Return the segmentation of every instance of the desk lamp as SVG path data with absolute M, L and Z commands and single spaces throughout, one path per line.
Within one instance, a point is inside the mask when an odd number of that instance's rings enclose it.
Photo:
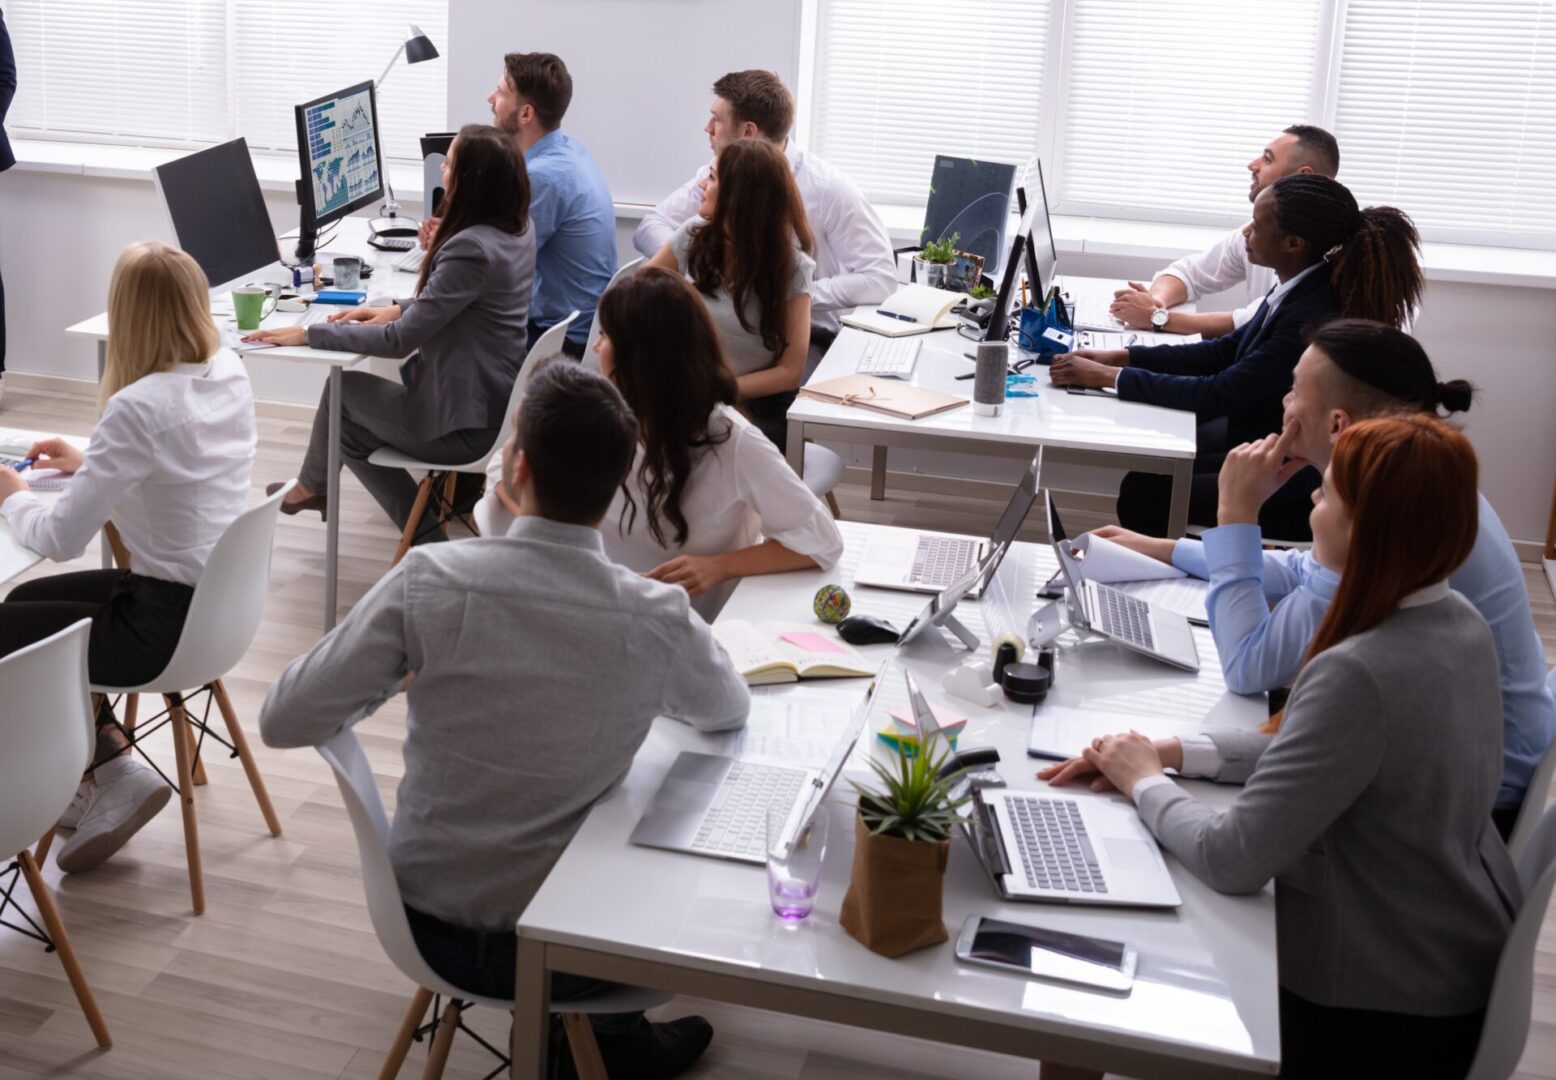
M 407 64 L 415 64 L 438 58 L 440 54 L 435 46 L 420 28 L 414 24 L 410 24 L 411 35 L 398 48 L 381 75 L 375 82 L 375 91 L 380 90 L 388 75 L 403 53 Z M 415 229 L 399 225 L 400 206 L 395 198 L 392 184 L 385 169 L 385 182 L 389 198 L 380 206 L 380 219 L 389 219 L 381 229 L 375 221 L 373 230 L 376 235 L 399 235 L 398 229 L 409 235 L 415 235 Z

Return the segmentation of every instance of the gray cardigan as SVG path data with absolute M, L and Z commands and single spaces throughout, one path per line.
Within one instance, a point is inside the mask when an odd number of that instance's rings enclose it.
M 1496 964 L 1521 898 L 1513 864 L 1490 819 L 1501 771 L 1501 716 L 1497 658 L 1486 622 L 1466 600 L 1451 592 L 1432 602 L 1399 609 L 1378 626 L 1321 653 L 1300 673 L 1278 732 L 1272 737 L 1252 732 L 1211 732 L 1222 761 L 1217 780 L 1247 783 L 1225 812 L 1213 811 L 1171 783 L 1139 792 L 1139 814 L 1161 843 L 1218 892 L 1252 892 L 1276 878 L 1280 985 L 1322 1006 L 1383 1010 L 1426 1016 L 1460 1015 L 1485 1008 Z
M 517 237 L 487 224 L 468 227 L 447 240 L 433 258 L 424 287 L 414 299 L 397 300 L 403 314 L 385 324 L 319 323 L 308 327 L 309 346 L 387 357 L 413 356 L 401 370 L 408 392 L 405 425 L 418 438 L 433 440 L 461 429 L 498 429 L 527 349 L 528 319 L 534 280 L 536 250 L 533 227 Z

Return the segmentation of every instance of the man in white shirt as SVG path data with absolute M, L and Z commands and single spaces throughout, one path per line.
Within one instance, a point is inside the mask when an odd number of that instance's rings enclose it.
M 824 348 L 838 332 L 841 313 L 861 305 L 880 303 L 896 289 L 895 262 L 886 228 L 854 183 L 815 155 L 796 148 L 789 140 L 795 113 L 794 99 L 777 75 L 769 71 L 751 70 L 728 73 L 714 83 L 710 118 L 705 128 L 715 160 L 723 147 L 740 138 L 765 138 L 784 150 L 791 163 L 817 245 L 815 275 L 811 285 L 812 341 Z M 710 171 L 711 163 L 645 215 L 634 235 L 634 247 L 647 257 L 664 247 L 680 225 L 695 215 L 701 200 L 700 184 Z
M 1242 225 L 1204 251 L 1183 257 L 1159 272 L 1148 286 L 1135 281 L 1116 293 L 1110 312 L 1131 328 L 1217 337 L 1247 323 L 1276 282 L 1273 270 L 1248 262 Z M 1339 167 L 1339 147 L 1333 135 L 1314 125 L 1290 125 L 1245 166 L 1250 173 L 1249 199 L 1251 203 L 1260 192 L 1285 176 L 1312 172 L 1334 179 Z M 1227 289 L 1246 282 L 1250 298 L 1247 304 L 1231 312 L 1190 313 L 1173 310 L 1176 305 Z

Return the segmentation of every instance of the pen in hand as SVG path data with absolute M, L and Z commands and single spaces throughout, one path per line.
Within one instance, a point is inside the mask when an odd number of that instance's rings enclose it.
M 35 458 L 27 458 L 20 461 L 14 462 L 11 467 L 18 472 L 24 471 L 34 465 L 36 460 Z

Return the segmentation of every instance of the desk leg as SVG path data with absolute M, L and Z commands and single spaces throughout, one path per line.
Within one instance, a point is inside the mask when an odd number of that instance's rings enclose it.
M 1189 505 L 1193 471 L 1193 459 L 1185 459 L 1175 463 L 1172 474 L 1172 484 L 1167 537 L 1178 538 L 1185 535 L 1188 523 Z
M 518 938 L 511 1076 L 515 1080 L 538 1080 L 545 1075 L 548 1053 L 550 1010 L 549 994 L 550 974 L 546 969 L 544 943 L 525 937 L 521 934 Z
M 804 422 L 789 420 L 787 424 L 787 440 L 786 455 L 788 462 L 796 475 L 803 479 L 804 471 Z
M 337 605 L 340 492 L 340 456 L 342 367 L 333 363 L 329 368 L 329 408 L 326 507 L 326 556 L 324 590 L 324 628 L 327 632 L 335 626 L 337 619 Z
M 882 445 L 873 446 L 870 498 L 874 501 L 882 501 L 885 497 L 887 455 L 888 448 Z
M 100 536 L 100 564 L 102 569 L 112 569 L 116 566 L 109 536 L 105 529 Z M 106 339 L 97 341 L 97 378 L 100 387 L 106 368 Z

